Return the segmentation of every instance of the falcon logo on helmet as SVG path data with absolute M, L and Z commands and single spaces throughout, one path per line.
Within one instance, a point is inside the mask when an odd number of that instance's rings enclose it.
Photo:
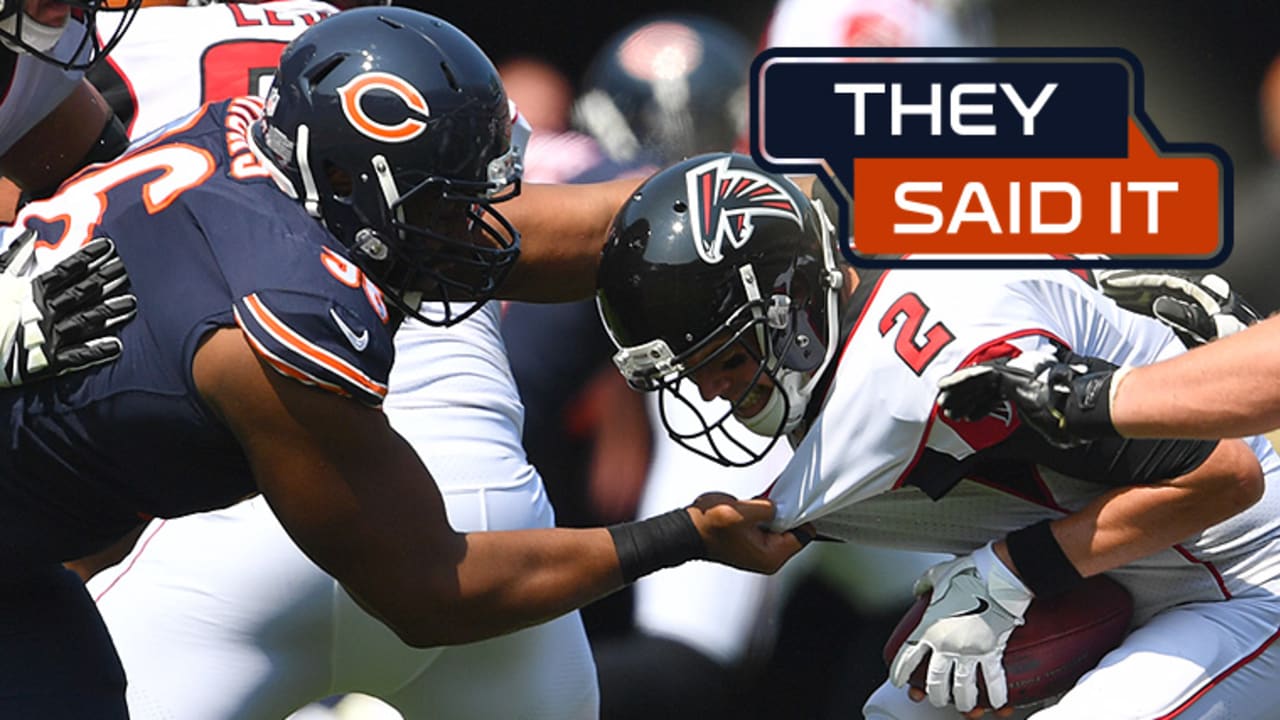
M 384 72 L 370 72 L 359 75 L 337 89 L 344 114 L 353 127 L 363 134 L 375 140 L 391 143 L 405 142 L 417 137 L 425 130 L 430 111 L 425 99 L 414 86 L 396 75 Z M 376 115 L 394 117 L 393 121 L 385 122 L 389 117 L 377 118 L 367 110 L 369 105 L 373 105 Z M 369 93 L 380 91 L 380 95 L 369 97 Z
M 749 170 L 729 167 L 731 156 L 725 155 L 688 170 L 685 177 L 688 193 L 689 209 L 696 249 L 700 257 L 707 263 L 719 263 L 723 258 L 723 247 L 726 242 L 734 249 L 744 246 L 754 231 L 753 219 L 762 216 L 790 219 L 799 227 L 804 227 L 801 215 L 789 193 L 776 182 L 765 175 Z

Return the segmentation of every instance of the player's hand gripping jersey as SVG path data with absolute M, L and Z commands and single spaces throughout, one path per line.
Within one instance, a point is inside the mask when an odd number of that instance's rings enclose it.
M 138 298 L 138 317 L 121 331 L 124 355 L 115 363 L 0 398 L 9 426 L 0 463 L 0 538 L 15 559 L 67 560 L 92 552 L 148 516 L 170 516 L 225 506 L 256 490 L 237 440 L 201 402 L 192 378 L 192 359 L 203 338 L 217 328 L 238 325 L 262 360 L 284 375 L 375 407 L 382 401 L 393 356 L 390 319 L 380 293 L 344 255 L 339 243 L 296 202 L 268 187 L 274 182 L 249 147 L 247 128 L 263 111 L 259 99 L 241 98 L 203 108 L 161 139 L 135 148 L 116 164 L 90 169 L 73 178 L 56 197 L 26 206 L 18 222 L 39 232 L 38 267 L 48 268 L 98 234 L 115 238 Z
M 943 419 L 935 409 L 939 378 L 961 367 L 1000 356 L 1059 345 L 1118 364 L 1143 365 L 1184 351 L 1172 332 L 1154 320 L 1124 312 L 1072 272 L 1061 270 L 1013 273 L 996 271 L 939 272 L 902 270 L 864 276 L 844 317 L 851 325 L 824 406 L 796 450 L 794 459 L 767 494 L 778 504 L 777 527 L 791 527 L 810 520 L 827 536 L 914 549 L 968 553 L 992 539 L 1047 518 L 1060 518 L 1114 487 L 1175 477 L 1195 469 L 1215 444 L 1189 441 L 1099 441 L 1081 450 L 1057 450 L 1024 425 L 1009 406 L 974 424 Z M 1109 573 L 1134 592 L 1138 619 L 1180 602 L 1223 599 L 1276 579 L 1280 569 L 1251 561 L 1280 535 L 1280 490 L 1271 484 L 1264 498 L 1252 508 L 1172 548 Z M 1249 440 L 1268 475 L 1280 469 L 1280 461 L 1263 438 Z

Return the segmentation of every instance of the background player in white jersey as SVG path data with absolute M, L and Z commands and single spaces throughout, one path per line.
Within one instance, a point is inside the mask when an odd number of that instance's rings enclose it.
M 21 188 L 35 195 L 46 195 L 82 164 L 112 157 L 127 144 L 121 127 L 100 97 L 82 77 L 84 67 L 100 58 L 120 36 L 112 34 L 102 46 L 92 41 L 94 24 L 103 3 L 95 1 L 79 6 L 73 18 L 71 5 L 57 0 L 9 0 L 0 5 L 0 173 L 18 183 L 0 181 L 0 222 L 10 221 Z M 134 303 L 109 241 L 96 244 L 61 270 L 61 276 L 19 277 L 27 253 L 10 256 L 0 264 L 0 387 L 16 385 L 112 360 L 120 354 L 120 345 L 111 328 L 132 317 Z M 71 303 L 65 291 L 84 281 L 80 299 Z M 120 11 L 126 20 L 138 4 L 133 0 Z M 104 276 L 102 267 L 118 271 Z
M 893 664 L 890 678 L 863 708 L 869 717 L 944 718 L 975 708 L 977 672 L 982 672 L 996 707 L 1004 705 L 1001 657 L 1006 639 L 1034 598 L 1060 592 L 1085 576 L 1106 572 L 1135 597 L 1135 629 L 1120 646 L 1055 704 L 1035 711 L 1038 718 L 1125 717 L 1269 717 L 1280 695 L 1271 679 L 1280 668 L 1280 650 L 1271 643 L 1280 629 L 1280 484 L 1280 461 L 1263 438 L 1222 441 L 1100 441 L 1074 451 L 1058 451 L 1008 413 L 969 424 L 935 416 L 937 379 L 965 364 L 1057 346 L 1123 363 L 1151 361 L 1184 350 L 1171 331 L 1152 319 L 1126 313 L 1073 272 L 913 271 L 857 272 L 836 265 L 829 223 L 796 187 L 740 156 L 702 156 L 668 169 L 646 182 L 617 216 L 600 267 L 601 312 L 620 350 L 615 360 L 633 385 L 659 391 L 669 431 L 725 461 L 746 462 L 788 433 L 796 454 L 766 494 L 778 504 L 777 527 L 811 520 L 825 537 L 956 554 L 933 597 L 971 593 L 988 610 L 962 615 L 976 603 L 934 603 Z M 933 647 L 927 703 L 913 702 L 901 688 L 927 646 Z M 714 416 L 681 415 L 680 393 L 690 388 L 723 401 Z M 960 624 L 990 639 L 962 651 L 933 629 Z M 732 415 L 764 438 L 732 437 L 722 421 Z M 962 590 L 956 576 L 975 578 L 974 590 Z
M 133 718 L 278 718 L 312 700 L 343 691 L 382 697 L 410 718 L 595 718 L 599 707 L 594 666 L 578 612 L 542 625 L 474 645 L 425 650 L 410 648 L 365 611 L 335 582 L 296 548 L 262 499 L 253 499 L 224 510 L 153 523 L 124 562 L 97 575 L 89 585 L 118 649 L 129 679 L 128 698 Z M 553 527 L 554 514 L 538 474 L 526 461 L 519 437 L 524 418 L 498 330 L 498 303 L 492 302 L 454 328 L 436 328 L 410 320 L 396 333 L 396 362 L 384 408 L 394 426 L 430 464 L 453 527 L 466 531 Z M 314 0 L 288 0 L 273 3 L 143 8 L 130 33 L 93 75 L 125 117 L 134 136 L 144 135 L 202 102 L 266 88 L 283 45 L 336 8 Z

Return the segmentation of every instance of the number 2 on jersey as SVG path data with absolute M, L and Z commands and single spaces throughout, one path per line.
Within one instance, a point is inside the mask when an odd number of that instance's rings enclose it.
M 898 324 L 898 332 L 894 344 L 895 352 L 918 377 L 945 346 L 954 340 L 954 335 L 941 323 L 935 323 L 924 333 L 922 341 L 916 341 L 929 309 L 915 293 L 906 293 L 893 302 L 878 324 L 879 333 L 884 337 Z

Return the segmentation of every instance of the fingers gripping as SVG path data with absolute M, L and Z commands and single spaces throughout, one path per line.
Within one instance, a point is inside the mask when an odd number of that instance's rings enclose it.
M 128 293 L 129 283 L 127 272 L 111 241 L 105 238 L 94 239 L 52 268 L 32 277 L 31 264 L 34 258 L 35 234 L 27 230 L 0 258 L 0 302 L 0 350 L 4 371 L 0 386 L 8 387 L 62 374 L 112 360 L 120 355 L 123 344 L 113 334 L 117 328 L 135 316 L 137 311 L 137 299 Z
M 137 314 L 137 303 L 134 295 L 120 295 L 89 306 L 85 309 L 65 316 L 55 322 L 54 333 L 62 342 L 77 343 L 101 335 L 106 331 L 131 320 Z
M 978 672 L 982 673 L 990 706 L 998 709 L 1008 702 L 1007 682 L 1002 664 L 1004 649 L 1014 628 L 1022 624 L 1025 612 L 1031 601 L 1031 592 L 999 559 L 989 544 L 971 554 L 930 568 L 917 584 L 932 587 L 929 604 L 920 622 L 899 649 L 890 666 L 890 682 L 899 688 L 908 683 L 917 666 L 928 656 L 924 691 L 931 704 L 940 707 L 953 703 L 960 712 L 973 711 L 979 700 Z
M 1167 270 L 1114 270 L 1099 272 L 1099 287 L 1123 308 L 1159 319 L 1173 330 L 1188 346 L 1193 347 L 1234 333 L 1257 322 L 1261 317 L 1242 297 L 1233 291 L 1227 280 L 1217 274 Z

